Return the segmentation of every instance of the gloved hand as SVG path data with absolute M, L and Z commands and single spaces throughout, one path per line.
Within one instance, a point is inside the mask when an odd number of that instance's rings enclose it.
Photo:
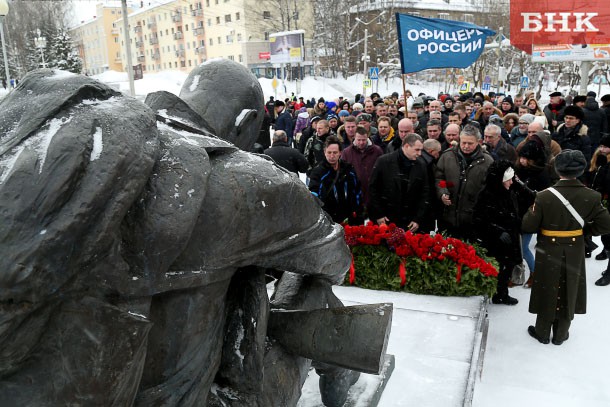
M 502 232 L 502 233 L 499 238 L 499 240 L 503 243 L 508 245 L 512 243 L 512 240 L 510 236 L 507 232 Z

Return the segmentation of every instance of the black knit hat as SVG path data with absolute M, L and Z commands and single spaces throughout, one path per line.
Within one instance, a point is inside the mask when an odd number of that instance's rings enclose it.
M 610 135 L 606 135 L 601 138 L 599 143 L 601 146 L 610 147 Z
M 558 91 L 554 92 L 553 91 L 550 95 L 549 93 L 549 97 L 553 97 L 562 96 L 562 93 Z
M 610 94 L 606 94 L 602 96 L 601 99 L 602 102 L 609 102 L 610 100 Z
M 581 102 L 586 102 L 587 97 L 583 95 L 578 95 L 573 98 L 573 104 L 575 104 Z
M 572 116 L 582 121 L 584 118 L 584 111 L 580 107 L 572 105 L 573 106 L 567 106 L 564 110 L 564 117 L 567 116 Z
M 590 92 L 587 92 L 586 96 L 589 97 L 591 97 L 596 98 L 597 96 L 596 92 L 592 91 L 588 91 Z
M 321 96 L 318 100 L 318 103 L 325 103 L 325 99 L 322 97 Z
M 566 149 L 561 152 L 555 157 L 554 164 L 556 172 L 561 176 L 568 178 L 576 178 L 582 175 L 587 165 L 587 162 L 582 152 L 578 150 L 574 150 Z

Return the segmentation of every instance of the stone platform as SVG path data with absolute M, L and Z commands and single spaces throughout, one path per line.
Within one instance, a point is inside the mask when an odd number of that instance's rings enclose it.
M 488 328 L 487 301 L 482 297 L 441 297 L 369 290 L 351 287 L 333 287 L 334 292 L 345 305 L 390 302 L 394 304 L 392 327 L 387 353 L 395 356 L 395 366 L 392 371 L 390 361 L 386 361 L 386 368 L 380 376 L 363 374 L 352 390 L 346 406 L 354 407 L 395 406 L 423 406 L 432 407 L 471 406 L 476 378 L 481 372 Z M 322 406 L 317 388 L 317 376 L 312 369 L 304 387 L 298 407 L 315 407 Z

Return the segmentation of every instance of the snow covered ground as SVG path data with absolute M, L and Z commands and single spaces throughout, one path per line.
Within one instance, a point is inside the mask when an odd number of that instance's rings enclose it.
M 577 315 L 572 325 L 570 339 L 561 346 L 543 345 L 529 337 L 526 331 L 528 325 L 533 324 L 535 317 L 527 312 L 530 290 L 519 287 L 511 289 L 511 295 L 519 299 L 519 304 L 513 307 L 489 305 L 490 326 L 481 379 L 476 384 L 473 403 L 475 407 L 501 406 L 610 407 L 610 384 L 608 386 L 610 357 L 606 350 L 610 342 L 610 326 L 607 322 L 610 311 L 610 287 L 598 287 L 593 284 L 607 264 L 591 258 L 587 260 L 588 310 L 587 315 Z M 381 401 L 382 406 L 404 406 L 404 391 L 417 391 L 418 387 L 401 362 L 405 360 L 409 352 L 417 352 L 417 346 L 401 346 L 405 343 L 416 344 L 419 338 L 422 347 L 426 347 L 426 336 L 418 337 L 422 331 L 411 331 L 397 311 L 394 318 L 389 352 L 396 355 L 396 367 Z M 302 95 L 307 98 L 324 96 L 327 100 L 340 96 L 349 97 L 360 92 L 362 76 L 343 80 L 306 78 L 300 86 L 307 91 Z M 180 72 L 147 74 L 135 84 L 136 96 L 140 98 L 153 91 L 164 90 L 178 94 L 187 74 Z M 421 395 L 417 403 L 408 405 L 427 406 L 439 405 L 452 406 L 454 402 L 443 398 L 446 389 L 456 384 L 440 382 L 434 390 Z M 129 88 L 126 74 L 108 72 L 97 77 L 126 93 Z M 408 85 L 414 95 L 423 92 L 434 95 L 442 88 L 439 84 Z M 387 86 L 381 81 L 379 91 L 382 95 L 401 90 L 401 82 L 395 79 Z M 379 302 L 380 293 L 366 294 L 359 290 L 355 302 L 367 303 Z M 287 82 L 285 92 L 282 85 L 278 87 L 277 97 L 282 98 L 296 91 L 296 84 Z M 270 80 L 260 79 L 266 98 L 274 94 Z M 456 337 L 448 336 L 444 339 L 448 345 L 455 341 Z M 425 297 L 411 297 L 409 301 L 426 301 Z M 445 366 L 445 369 L 458 369 L 457 364 Z M 610 87 L 604 87 L 601 94 L 610 93 Z M 590 90 L 598 91 L 597 85 L 591 85 Z M 0 98 L 7 94 L 0 88 Z M 402 294 L 392 293 L 387 298 Z M 435 366 L 442 371 L 443 366 Z

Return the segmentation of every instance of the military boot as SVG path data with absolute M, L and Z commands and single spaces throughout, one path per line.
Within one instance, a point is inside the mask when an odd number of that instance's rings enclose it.
M 602 273 L 602 277 L 595 282 L 595 285 L 600 286 L 606 286 L 610 284 L 610 270 L 607 269 L 607 270 Z

